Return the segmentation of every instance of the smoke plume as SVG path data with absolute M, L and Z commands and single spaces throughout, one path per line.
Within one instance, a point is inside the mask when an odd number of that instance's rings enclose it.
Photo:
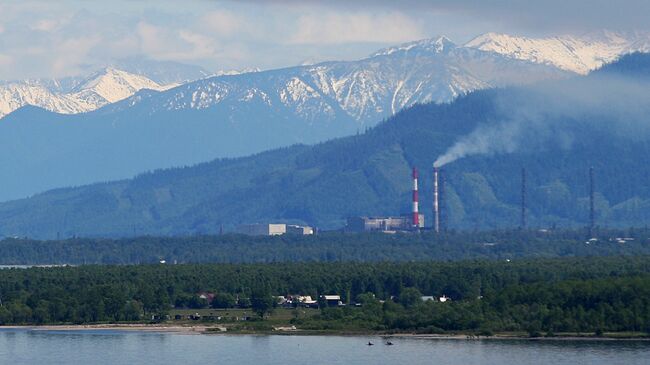
M 457 140 L 447 151 L 436 159 L 433 167 L 440 167 L 468 156 L 504 154 L 525 151 L 533 152 L 551 148 L 569 149 L 585 128 L 594 128 L 603 130 L 614 135 L 623 135 L 628 138 L 639 139 L 650 139 L 650 92 L 650 82 L 646 80 L 634 80 L 625 77 L 606 75 L 598 75 L 540 85 L 530 88 L 500 92 L 495 100 L 497 113 L 497 119 L 479 124 L 473 131 Z

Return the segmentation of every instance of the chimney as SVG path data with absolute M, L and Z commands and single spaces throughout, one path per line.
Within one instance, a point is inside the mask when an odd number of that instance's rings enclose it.
M 438 233 L 440 232 L 440 222 L 439 199 L 439 167 L 434 167 L 434 187 L 433 216 L 434 219 L 433 226 L 435 232 Z
M 417 168 L 414 167 L 412 172 L 413 182 L 413 198 L 412 196 L 413 204 L 412 211 L 413 215 L 412 222 L 415 229 L 419 229 L 419 207 L 418 184 L 418 173 Z
M 446 225 L 447 223 L 446 219 L 447 219 L 446 203 L 445 198 L 445 186 L 446 188 L 445 179 L 445 173 L 441 170 L 439 173 L 439 187 L 438 200 L 439 212 L 439 227 L 440 231 L 445 231 L 447 227 Z
M 526 230 L 527 224 L 527 208 L 526 204 L 527 184 L 526 168 L 522 168 L 521 175 L 521 228 Z
M 589 207 L 590 211 L 589 220 L 590 218 L 589 227 L 590 235 L 593 237 L 595 226 L 595 191 L 594 172 L 594 168 L 590 166 L 589 173 Z

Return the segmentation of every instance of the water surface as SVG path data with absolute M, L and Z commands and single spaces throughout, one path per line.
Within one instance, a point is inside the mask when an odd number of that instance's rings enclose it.
M 392 339 L 394 346 L 387 346 L 381 337 L 218 335 L 196 335 L 176 333 L 159 333 L 105 330 L 79 331 L 52 331 L 17 329 L 0 329 L 0 364 L 196 364 L 201 363 L 224 364 L 295 364 L 299 363 L 312 365 L 329 364 L 460 364 L 464 365 L 483 364 L 517 365 L 524 364 L 595 364 L 650 364 L 650 342 L 638 341 L 627 341 L 545 340 L 539 341 L 517 340 L 470 340 Z M 372 341 L 375 346 L 367 346 L 368 341 Z

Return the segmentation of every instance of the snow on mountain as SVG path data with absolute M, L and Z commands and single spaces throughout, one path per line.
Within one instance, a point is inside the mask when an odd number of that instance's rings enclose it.
M 422 40 L 380 50 L 369 57 L 358 61 L 328 62 L 276 70 L 251 72 L 221 75 L 191 83 L 151 97 L 137 95 L 115 108 L 124 109 L 146 101 L 155 110 L 204 109 L 218 107 L 224 110 L 233 110 L 245 108 L 244 104 L 258 101 L 270 108 L 281 108 L 288 118 L 301 118 L 309 123 L 330 121 L 342 116 L 357 121 L 350 127 L 355 130 L 359 125 L 375 123 L 414 103 L 439 102 L 448 102 L 459 96 L 478 89 L 516 84 L 523 84 L 551 78 L 566 77 L 565 73 L 556 68 L 508 58 L 500 54 L 457 46 L 445 36 L 432 39 Z
M 122 100 L 132 95 L 136 92 L 143 89 L 148 89 L 160 91 L 165 90 L 166 88 L 143 76 L 132 74 L 112 68 L 107 68 L 93 75 L 79 85 L 72 91 L 73 95 L 82 100 L 91 100 L 100 106 Z
M 392 55 L 391 54 L 402 51 L 408 51 L 412 49 L 418 49 L 434 53 L 440 53 L 446 50 L 455 48 L 456 46 L 450 39 L 442 35 L 441 37 L 410 42 L 400 45 L 379 50 L 370 56 L 372 57 Z
M 0 125 L 0 165 L 5 167 L 0 173 L 3 184 L 0 199 L 15 198 L 52 188 L 125 178 L 143 171 L 198 163 L 219 157 L 241 156 L 298 143 L 309 144 L 352 134 L 366 127 L 370 127 L 411 105 L 430 102 L 445 103 L 477 89 L 534 83 L 543 80 L 572 77 L 576 74 L 552 65 L 524 60 L 497 52 L 456 45 L 444 36 L 387 48 L 361 60 L 323 63 L 272 70 L 221 75 L 186 83 L 167 90 L 147 78 L 110 68 L 86 80 L 71 80 L 53 85 L 49 93 L 45 81 L 30 100 L 20 93 L 8 93 L 7 98 L 14 100 L 11 109 L 18 105 L 32 104 L 64 113 L 104 107 L 78 116 L 55 114 L 36 108 L 24 108 L 7 116 Z
M 133 74 L 112 68 L 106 68 L 85 79 L 75 80 L 66 80 L 62 82 L 55 80 L 42 80 L 11 82 L 0 84 L 0 118 L 17 109 L 26 105 L 38 106 L 51 111 L 63 114 L 73 114 L 91 111 L 108 104 L 122 100 L 131 96 L 142 89 L 149 89 L 159 91 L 165 90 L 178 85 L 170 85 L 162 86 L 143 76 Z
M 623 54 L 639 51 L 644 52 L 650 51 L 650 33 L 618 33 L 606 31 L 585 34 L 581 36 L 561 36 L 545 38 L 533 38 L 513 36 L 505 34 L 489 33 L 477 37 L 465 44 L 466 47 L 499 53 L 517 59 L 555 66 L 565 70 L 581 74 L 585 74 L 605 64 L 613 61 Z
M 222 70 L 218 71 L 212 75 L 210 75 L 210 77 L 217 76 L 229 76 L 238 75 L 246 73 L 258 72 L 262 71 L 258 68 L 243 68 L 245 69 L 235 70 Z
M 25 105 L 36 105 L 52 111 L 66 114 L 70 114 L 84 112 L 96 109 L 96 105 L 69 95 L 60 95 L 53 93 L 45 87 L 41 85 L 26 83 L 9 83 L 0 86 L 0 118 Z

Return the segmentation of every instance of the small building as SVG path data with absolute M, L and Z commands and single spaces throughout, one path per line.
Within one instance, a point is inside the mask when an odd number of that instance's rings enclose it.
M 425 302 L 430 301 L 436 301 L 436 298 L 433 296 L 421 296 L 421 301 Z
M 450 298 L 443 294 L 444 295 L 440 297 L 439 300 L 442 303 L 449 301 L 451 301 L 451 298 Z
M 313 235 L 314 231 L 313 227 L 308 226 L 292 225 L 287 225 L 286 228 L 286 232 L 287 234 L 308 235 Z
M 321 299 L 330 307 L 341 306 L 343 305 L 340 295 L 321 295 Z
M 237 232 L 243 234 L 255 236 L 265 236 L 282 235 L 286 233 L 286 224 L 248 224 L 244 225 L 237 226 Z
M 199 294 L 198 292 L 198 297 L 207 301 L 208 304 L 212 303 L 213 299 L 214 301 L 215 294 L 210 292 L 200 292 Z
M 255 236 L 270 236 L 287 234 L 306 235 L 310 235 L 314 234 L 314 230 L 311 226 L 289 225 L 282 223 L 277 223 L 275 224 L 251 224 L 241 225 L 237 227 L 237 233 Z
M 412 216 L 390 217 L 369 217 L 363 216 L 361 217 L 351 217 L 347 219 L 347 223 L 345 230 L 349 232 L 394 231 L 406 231 L 413 230 L 412 220 Z M 420 213 L 419 224 L 419 228 L 424 228 L 424 215 Z
M 317 308 L 319 303 L 310 296 L 294 295 L 291 298 L 292 304 L 295 306 L 299 306 L 309 308 Z
M 283 296 L 276 296 L 276 303 L 281 306 L 283 306 L 288 305 L 286 304 L 291 302 L 285 297 Z

